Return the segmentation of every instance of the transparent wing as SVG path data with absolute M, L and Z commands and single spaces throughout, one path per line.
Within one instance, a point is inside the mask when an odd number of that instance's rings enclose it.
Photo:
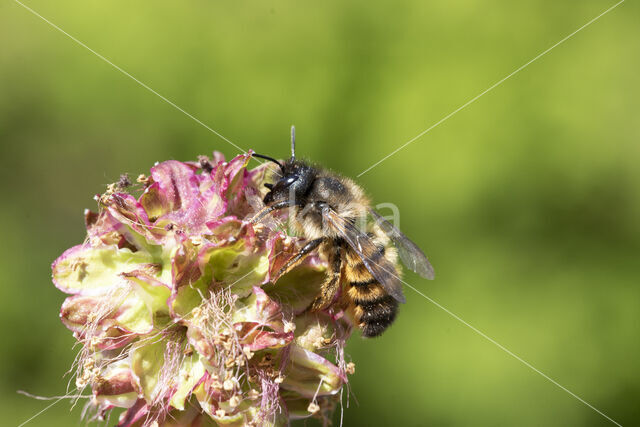
M 394 266 L 385 257 L 380 257 L 374 261 L 371 257 L 380 250 L 375 243 L 371 240 L 367 234 L 358 229 L 355 225 L 341 217 L 333 210 L 329 206 L 322 207 L 322 212 L 325 224 L 333 228 L 354 250 L 362 260 L 365 266 L 375 279 L 393 298 L 402 303 L 407 302 L 402 291 L 402 286 Z
M 399 256 L 405 266 L 421 276 L 431 280 L 435 277 L 434 269 L 421 249 L 397 228 L 385 219 L 378 213 L 374 210 L 370 208 L 370 213 L 382 229 L 390 238 L 398 250 Z

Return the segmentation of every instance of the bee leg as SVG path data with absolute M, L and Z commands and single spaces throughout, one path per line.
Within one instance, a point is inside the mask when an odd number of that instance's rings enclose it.
M 303 246 L 302 249 L 286 262 L 286 263 L 275 275 L 271 277 L 271 282 L 274 283 L 283 275 L 301 263 L 307 255 L 308 255 L 314 250 L 326 239 L 323 237 L 310 241 Z
M 342 261 L 341 250 L 339 246 L 336 246 L 330 256 L 329 262 L 330 270 L 324 283 L 322 284 L 320 292 L 308 308 L 313 311 L 324 310 L 332 303 L 339 288 L 341 275 Z
M 267 206 L 262 209 L 255 214 L 249 221 L 254 224 L 262 220 L 265 216 L 274 211 L 292 206 L 292 203 L 288 200 L 283 200 L 285 201 L 278 202 L 272 205 Z

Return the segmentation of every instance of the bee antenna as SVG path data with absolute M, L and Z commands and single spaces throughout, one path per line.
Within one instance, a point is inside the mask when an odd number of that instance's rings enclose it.
M 291 127 L 291 158 L 295 160 L 295 127 L 293 124 Z
M 261 158 L 272 162 L 276 163 L 283 172 L 284 170 L 283 165 L 277 160 L 269 156 L 263 155 L 257 153 L 253 153 L 252 156 L 255 157 Z

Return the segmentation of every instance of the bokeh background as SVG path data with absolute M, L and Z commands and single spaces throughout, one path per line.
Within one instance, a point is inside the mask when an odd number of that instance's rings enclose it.
M 376 202 L 394 202 L 401 210 L 401 228 L 429 253 L 438 277 L 432 283 L 408 274 L 408 282 L 623 425 L 640 424 L 640 79 L 640 6 L 629 0 L 357 180 Z M 496 0 L 374 1 L 172 1 L 24 0 L 28 6 L 240 146 L 285 158 L 290 124 L 298 126 L 298 153 L 352 177 L 616 3 L 611 1 Z M 239 151 L 11 0 L 0 2 L 0 228 L 0 318 L 2 333 L 0 356 L 0 411 L 3 425 L 18 425 L 49 404 L 19 395 L 17 389 L 48 397 L 63 393 L 68 379 L 62 377 L 74 358 L 73 339 L 57 318 L 64 295 L 50 283 L 50 263 L 65 249 L 84 240 L 82 209 L 96 207 L 92 197 L 125 171 L 136 177 L 158 160 L 188 160 L 216 149 L 232 157 Z M 610 422 L 408 288 L 408 301 L 395 325 L 380 340 L 353 339 L 347 349 L 357 366 L 344 425 L 460 426 L 609 425 Z M 27 424 L 35 426 L 80 426 L 79 410 L 62 401 Z

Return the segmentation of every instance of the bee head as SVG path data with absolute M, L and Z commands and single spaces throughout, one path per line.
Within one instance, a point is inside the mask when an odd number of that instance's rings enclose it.
M 269 204 L 286 200 L 291 199 L 297 204 L 302 204 L 316 176 L 316 169 L 306 163 L 295 158 L 295 129 L 292 125 L 291 132 L 291 158 L 283 163 L 271 157 L 258 154 L 253 154 L 253 156 L 265 159 L 274 162 L 279 166 L 280 172 L 275 174 L 275 183 L 264 185 L 270 190 L 266 195 L 264 199 L 265 204 Z
M 282 165 L 281 173 L 276 174 L 276 180 L 274 184 L 264 184 L 270 191 L 266 195 L 263 202 L 268 205 L 272 203 L 292 199 L 297 205 L 303 202 L 315 178 L 316 173 L 314 168 L 301 161 L 291 158 Z

